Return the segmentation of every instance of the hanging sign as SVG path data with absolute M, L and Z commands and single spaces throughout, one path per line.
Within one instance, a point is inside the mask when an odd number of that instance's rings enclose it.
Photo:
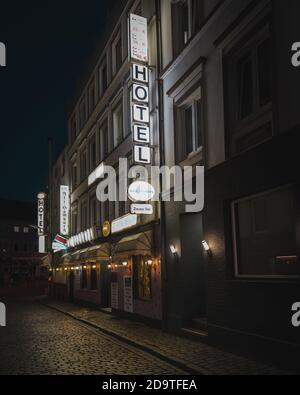
M 70 200 L 70 194 L 69 187 L 67 186 L 61 186 L 60 189 L 60 233 L 64 236 L 70 235 L 69 234 L 69 220 Z
M 39 193 L 38 196 L 38 235 L 40 236 L 44 236 L 45 234 L 45 204 L 46 194 L 44 193 Z
M 148 62 L 148 24 L 147 19 L 138 15 L 131 14 L 129 22 L 130 36 L 130 55 L 132 60 L 136 60 L 142 62 Z

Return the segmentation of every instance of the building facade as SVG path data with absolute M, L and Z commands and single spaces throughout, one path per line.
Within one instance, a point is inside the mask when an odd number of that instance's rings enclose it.
M 31 203 L 5 200 L 1 199 L 0 202 L 0 285 L 15 284 L 19 284 L 26 281 L 33 280 L 38 276 L 43 276 L 43 270 L 40 269 L 42 256 L 38 252 L 38 238 L 35 224 L 37 211 L 35 205 Z
M 260 0 L 147 0 L 130 2 L 121 2 L 99 49 L 99 56 L 72 108 L 69 119 L 69 142 L 64 154 L 69 175 L 59 183 L 70 187 L 70 247 L 67 253 L 56 253 L 52 288 L 61 285 L 64 297 L 113 309 L 118 312 L 160 323 L 169 331 L 178 331 L 211 341 L 282 353 L 296 352 L 300 344 L 300 337 L 291 324 L 291 306 L 299 297 L 299 281 L 300 275 L 298 229 L 298 148 L 300 117 L 296 104 L 299 100 L 297 87 L 300 77 L 299 70 L 292 66 L 290 48 L 300 34 L 296 17 L 300 5 L 294 0 L 290 0 L 288 8 L 282 1 Z M 118 158 L 126 158 L 134 164 L 132 112 L 132 64 L 129 41 L 130 13 L 147 18 L 148 32 L 149 104 L 149 124 L 151 131 L 151 163 L 155 165 L 205 167 L 205 208 L 200 212 L 186 213 L 185 202 L 163 202 L 153 205 L 153 214 L 134 217 L 130 212 L 130 202 L 100 203 L 95 195 L 104 164 L 112 166 L 118 171 Z M 179 187 L 172 184 L 172 192 Z
M 119 158 L 127 158 L 129 167 L 136 163 L 133 138 L 133 107 L 136 101 L 132 93 L 134 86 L 132 74 L 133 63 L 138 67 L 146 67 L 145 81 L 149 92 L 146 105 L 150 117 L 145 121 L 151 133 L 151 164 L 159 166 L 158 99 L 156 35 L 155 1 L 150 1 L 121 2 L 116 8 L 113 18 L 99 47 L 99 55 L 80 92 L 70 113 L 69 124 L 69 142 L 63 154 L 53 165 L 51 195 L 52 241 L 56 234 L 61 234 L 59 228 L 60 186 L 65 185 L 70 188 L 70 228 L 68 253 L 56 252 L 53 257 L 53 268 L 52 293 L 75 301 L 93 304 L 106 308 L 111 308 L 120 314 L 124 313 L 158 323 L 162 320 L 161 302 L 160 208 L 158 204 L 153 203 L 149 215 L 141 215 L 131 214 L 131 201 L 100 202 L 96 195 L 97 186 L 100 182 L 99 176 L 104 166 L 112 166 L 116 171 L 117 179 L 125 178 L 119 166 Z M 147 29 L 148 59 L 132 61 L 129 40 L 129 22 L 130 14 L 147 17 Z M 62 156 L 67 170 L 67 176 L 62 177 Z M 139 119 L 137 124 L 142 126 L 143 120 Z
M 164 117 L 165 163 L 170 166 L 177 164 L 182 166 L 198 164 L 205 166 L 205 206 L 202 213 L 186 214 L 182 203 L 165 203 L 166 231 L 166 319 L 168 328 L 174 330 L 184 329 L 186 333 L 231 345 L 283 356 L 297 355 L 300 343 L 300 335 L 291 324 L 291 306 L 299 297 L 299 279 L 300 271 L 298 227 L 298 194 L 299 184 L 297 147 L 299 139 L 300 117 L 295 105 L 299 100 L 299 71 L 292 66 L 290 48 L 299 35 L 299 27 L 293 15 L 299 14 L 299 5 L 295 0 L 285 4 L 279 1 L 192 1 L 163 0 L 160 4 L 163 99 Z

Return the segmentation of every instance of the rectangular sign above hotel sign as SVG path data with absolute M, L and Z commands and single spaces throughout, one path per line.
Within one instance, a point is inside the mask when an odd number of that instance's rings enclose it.
M 148 24 L 147 19 L 138 15 L 131 14 L 129 22 L 130 38 L 130 54 L 131 60 L 133 60 L 148 63 Z

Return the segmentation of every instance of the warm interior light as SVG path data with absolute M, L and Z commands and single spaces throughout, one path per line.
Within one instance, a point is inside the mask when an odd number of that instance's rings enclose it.
M 98 267 L 95 265 L 93 265 L 92 268 L 95 269 Z
M 148 262 L 147 262 L 150 267 L 151 265 L 152 267 L 153 261 L 152 259 L 149 259 Z
M 121 264 L 125 267 L 129 266 L 128 265 L 128 262 L 126 261 L 125 261 Z
M 87 268 L 87 266 L 83 266 L 83 269 L 86 270 Z

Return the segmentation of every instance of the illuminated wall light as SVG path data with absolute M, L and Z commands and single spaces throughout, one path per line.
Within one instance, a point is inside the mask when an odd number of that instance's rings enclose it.
M 210 247 L 207 241 L 205 239 L 204 241 L 203 239 L 202 244 L 204 251 L 209 255 L 207 256 L 212 256 L 212 252 Z
M 83 269 L 86 270 L 87 270 L 87 266 L 83 266 Z
M 153 261 L 154 260 L 150 259 L 147 261 L 148 266 L 152 266 L 153 265 Z
M 98 266 L 94 265 L 93 264 L 92 269 L 96 269 L 97 267 Z
M 77 265 L 76 270 L 76 271 L 80 270 L 80 269 Z
M 172 254 L 174 255 L 177 254 L 177 250 L 175 246 L 174 245 L 170 245 L 170 249 Z
M 129 266 L 128 265 L 128 263 L 129 262 L 126 261 L 122 262 L 122 266 L 125 267 Z

